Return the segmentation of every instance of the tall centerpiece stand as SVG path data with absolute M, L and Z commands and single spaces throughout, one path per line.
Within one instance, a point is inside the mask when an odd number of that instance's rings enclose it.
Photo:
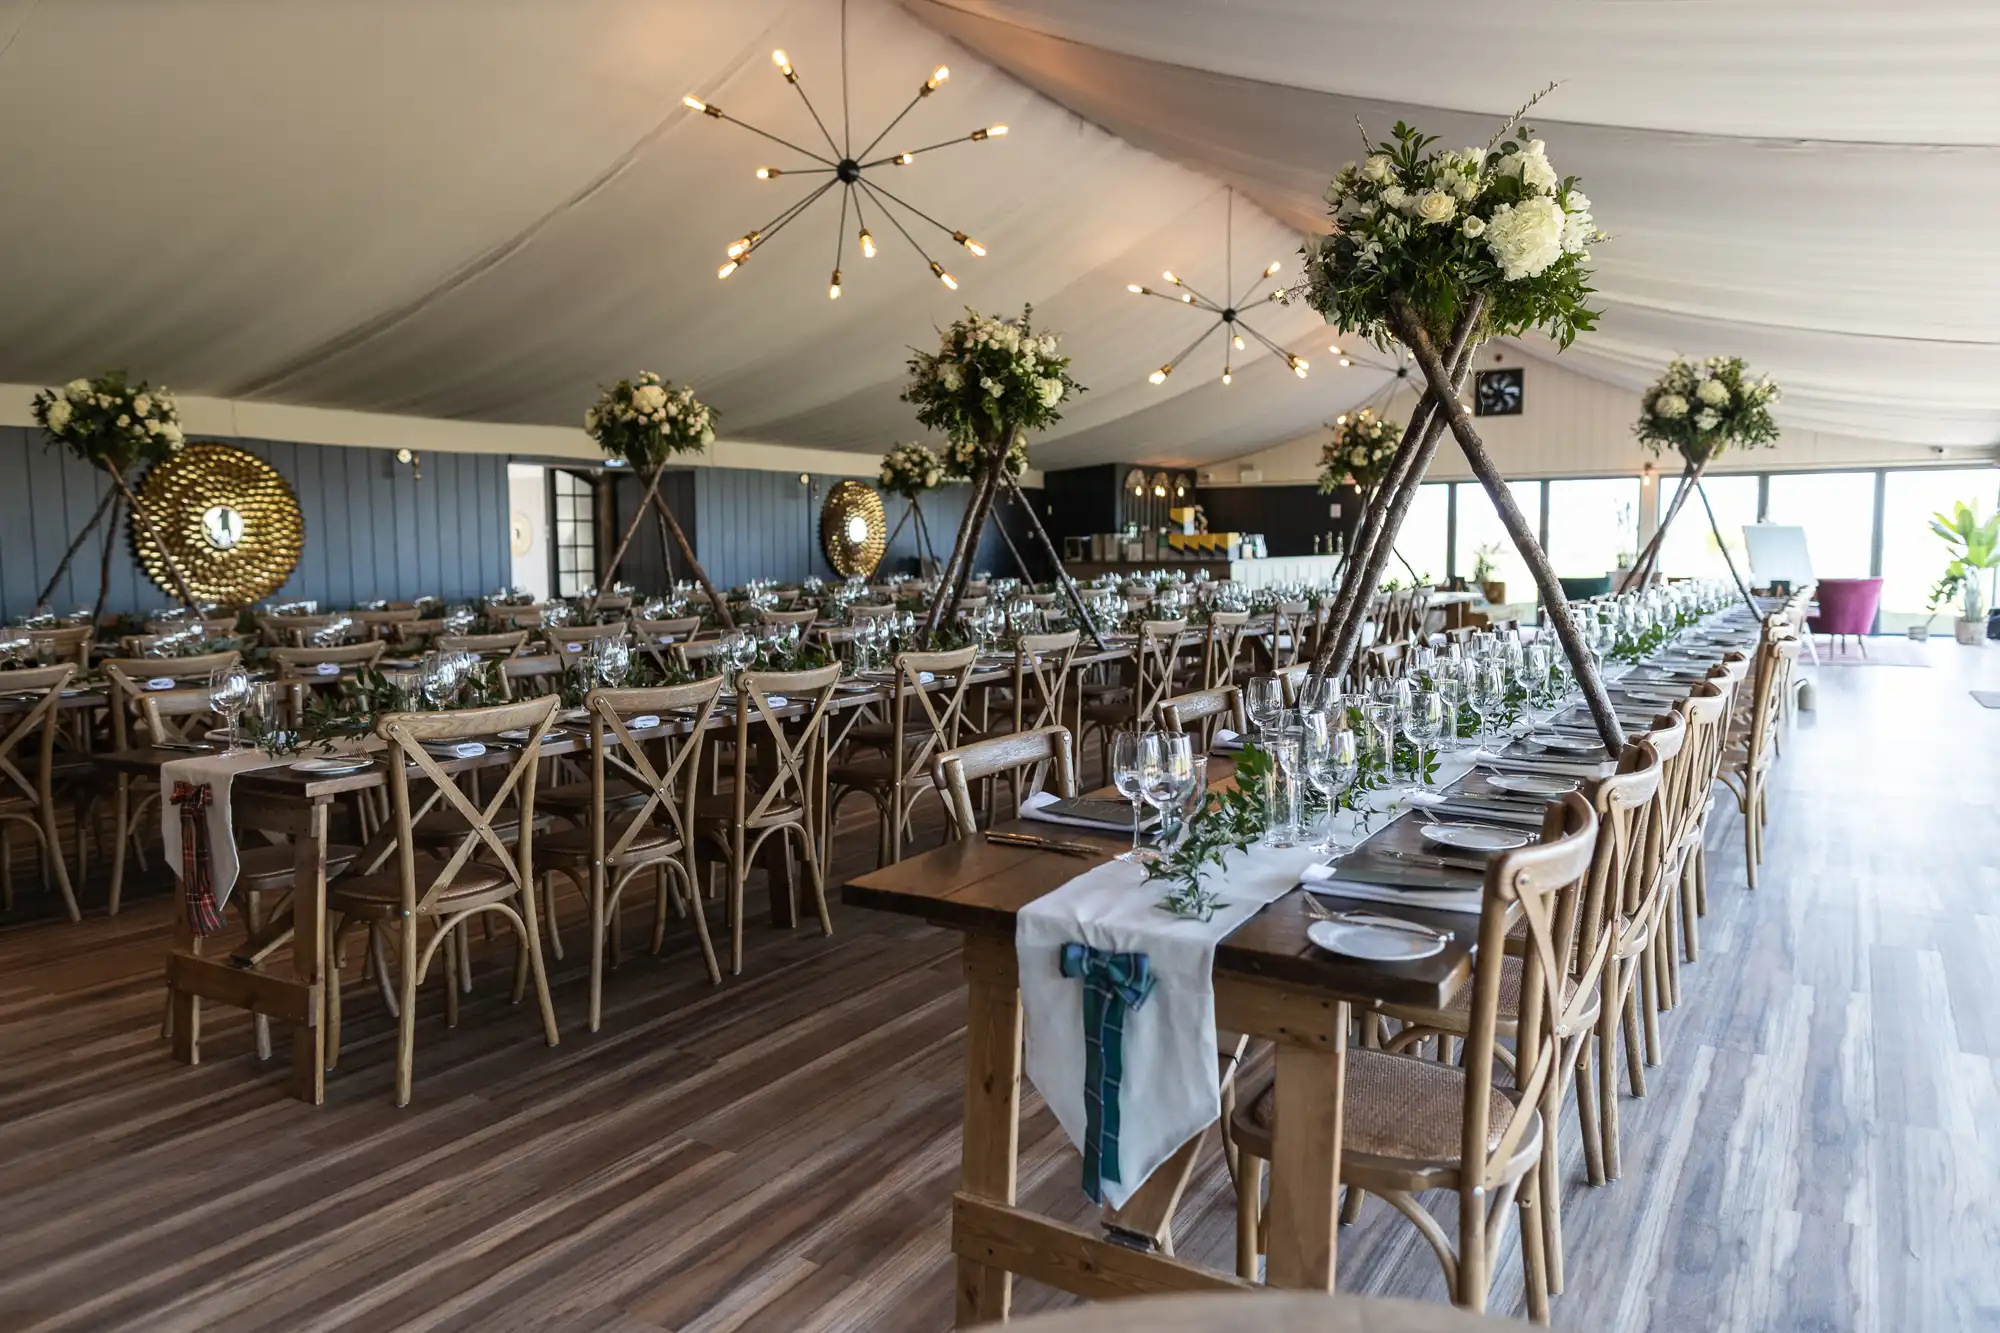
M 1711 357 L 1699 361 L 1676 357 L 1644 395 L 1634 433 L 1656 457 L 1670 448 L 1684 461 L 1680 488 L 1619 590 L 1645 586 L 1657 571 L 1659 556 L 1668 529 L 1691 494 L 1699 494 L 1718 545 L 1741 595 L 1754 611 L 1758 608 L 1737 568 L 1701 483 L 1706 467 L 1727 449 L 1774 446 L 1780 432 L 1770 412 L 1781 393 L 1768 376 L 1752 376 L 1741 357 Z
M 1366 158 L 1343 168 L 1327 190 L 1333 230 L 1306 246 L 1306 281 L 1296 293 L 1344 332 L 1364 337 L 1381 349 L 1398 342 L 1415 356 L 1426 387 L 1366 507 L 1312 673 L 1336 678 L 1351 667 L 1369 607 L 1405 517 L 1445 431 L 1450 430 L 1527 566 L 1605 744 L 1613 754 L 1624 746 L 1624 733 L 1549 561 L 1478 434 L 1459 395 L 1477 347 L 1488 338 L 1542 331 L 1564 348 L 1596 321 L 1588 306 L 1588 246 L 1601 237 L 1576 178 L 1561 178 L 1547 159 L 1546 145 L 1520 122 L 1539 94 L 1484 146 L 1455 151 L 1399 121 L 1388 141 L 1363 140 Z
M 720 628 L 734 629 L 728 606 L 703 568 L 676 517 L 659 490 L 667 460 L 678 455 L 699 455 L 713 442 L 715 413 L 695 397 L 690 387 L 673 388 L 653 372 L 643 372 L 633 380 L 621 380 L 603 390 L 597 402 L 585 412 L 584 428 L 609 457 L 627 462 L 642 483 L 641 498 L 592 597 L 592 610 L 605 595 L 641 523 L 652 512 L 681 555 L 682 561 L 704 590 Z
M 189 608 L 197 603 L 184 575 L 128 480 L 134 471 L 171 458 L 185 443 L 175 400 L 168 390 L 130 381 L 123 371 L 113 371 L 91 379 L 78 378 L 59 388 L 45 389 L 33 399 L 33 415 L 53 444 L 60 444 L 79 460 L 106 473 L 111 483 L 89 520 L 77 532 L 38 595 L 37 604 L 46 604 L 92 530 L 105 521 L 98 596 L 91 623 L 96 624 L 104 614 L 121 508 L 152 535 L 165 560 L 174 593 Z
M 946 479 L 946 466 L 938 454 L 920 443 L 896 443 L 882 458 L 878 479 L 883 489 L 906 500 L 906 511 L 884 545 L 891 545 L 906 525 L 914 526 L 916 543 L 920 554 L 919 567 L 924 576 L 934 575 L 940 568 L 920 501 L 923 494 L 943 484 Z
M 915 351 L 909 363 L 910 379 L 902 398 L 915 406 L 918 422 L 947 436 L 942 455 L 946 478 L 971 482 L 972 491 L 923 626 L 923 640 L 930 643 L 955 616 L 974 563 L 980 539 L 995 502 L 1003 494 L 1012 498 L 1028 517 L 1032 531 L 1052 565 L 1078 622 L 1101 649 L 1105 640 L 1036 514 L 1020 492 L 1018 480 L 1027 467 L 1026 435 L 1061 420 L 1060 405 L 1083 389 L 1070 375 L 1057 335 L 1034 330 L 1030 308 L 1015 320 L 987 317 L 972 311 L 942 331 L 937 352 Z

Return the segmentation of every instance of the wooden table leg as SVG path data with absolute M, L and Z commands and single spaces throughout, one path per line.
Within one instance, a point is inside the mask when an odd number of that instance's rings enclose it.
M 167 1024 L 174 1059 L 190 1065 L 199 1063 L 201 1002 L 198 995 L 175 985 L 170 970 Z M 181 888 L 177 880 L 174 889 L 173 931 L 172 950 L 197 955 L 201 953 L 202 940 L 192 932 L 181 896 Z
M 968 1014 L 961 1192 L 1010 1204 L 1015 1202 L 1021 1068 L 1022 1019 L 1017 960 L 1011 939 L 968 934 L 963 945 L 968 992 Z M 957 1262 L 957 1327 L 1006 1320 L 1010 1308 L 1011 1273 L 961 1258 Z
M 314 992 L 308 1022 L 293 1026 L 293 1094 L 314 1106 L 324 1102 L 326 1057 L 325 1034 L 325 987 L 321 985 L 326 958 L 326 853 L 329 804 L 316 801 L 300 813 L 294 832 L 294 884 L 291 900 L 294 931 L 292 944 L 295 975 Z
M 1266 1280 L 1274 1287 L 1333 1291 L 1338 1248 L 1337 1219 L 1348 1005 L 1339 1004 L 1332 1049 L 1280 1042 L 1276 1046 L 1275 1091 L 1276 1096 Z

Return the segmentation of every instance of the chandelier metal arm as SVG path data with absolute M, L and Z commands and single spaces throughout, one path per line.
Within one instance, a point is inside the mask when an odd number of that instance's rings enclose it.
M 955 229 L 946 226 L 930 216 L 874 182 L 865 182 L 871 192 L 887 198 L 956 240 L 958 235 Z
M 878 197 L 876 201 L 881 206 L 882 212 L 927 263 L 935 262 L 882 200 Z M 871 197 L 875 197 L 882 192 L 879 187 L 864 179 L 856 183 Z
M 767 242 L 838 182 L 831 180 L 812 191 L 780 213 L 777 217 L 754 232 L 756 238 L 738 259 L 744 259 Z
M 1203 342 L 1225 323 L 1219 319 L 1215 323 L 1209 326 L 1179 353 L 1166 364 L 1169 372 L 1176 367 Z
M 920 85 L 920 90 L 900 112 L 884 127 L 882 131 L 857 154 L 857 158 L 864 158 L 919 104 L 932 90 Z M 876 165 L 876 163 L 864 163 L 863 166 Z
M 1295 364 L 1297 358 L 1248 324 L 1238 323 L 1247 332 L 1289 367 Z
M 741 120 L 724 112 L 711 108 L 710 110 L 714 117 L 742 127 L 751 132 L 788 148 L 829 168 L 837 168 L 838 163 L 815 152 Z
M 802 84 L 795 71 L 785 78 L 798 94 L 820 130 L 836 160 L 846 156 L 841 148 L 833 139 L 827 127 L 803 88 Z
M 966 134 L 918 148 L 901 152 L 882 158 L 861 162 L 861 169 L 867 169 L 895 163 L 900 159 L 907 157 L 911 158 L 943 148 L 966 142 L 981 142 L 971 134 Z
M 1223 308 L 1194 287 L 1182 280 L 1175 284 L 1195 297 L 1198 304 L 1203 308 L 1219 314 Z

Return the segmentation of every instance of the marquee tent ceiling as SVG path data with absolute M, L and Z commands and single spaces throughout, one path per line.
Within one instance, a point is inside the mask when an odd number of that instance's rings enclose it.
M 1008 138 L 929 154 L 891 183 L 912 202 L 991 247 L 984 260 L 911 223 L 963 286 L 947 293 L 888 228 L 879 258 L 861 261 L 849 230 L 842 300 L 826 300 L 838 211 L 825 200 L 726 283 L 714 278 L 724 244 L 797 198 L 797 184 L 754 180 L 754 166 L 790 164 L 785 151 L 680 106 L 688 91 L 804 143 L 812 124 L 767 60 L 782 45 L 823 110 L 838 109 L 839 7 L 828 0 L 348 0 L 0 0 L 0 382 L 42 383 L 117 364 L 186 392 L 406 415 L 570 425 L 601 381 L 648 367 L 693 383 L 722 413 L 727 437 L 870 452 L 918 432 L 897 394 L 908 349 L 965 303 L 1002 310 L 1027 302 L 1064 336 L 1090 392 L 1034 452 L 1040 467 L 1131 457 L 1196 462 L 1238 455 L 1305 433 L 1380 387 L 1375 373 L 1333 367 L 1326 331 L 1308 311 L 1267 307 L 1258 326 L 1314 364 L 1307 382 L 1250 353 L 1224 388 L 1216 339 L 1157 389 L 1145 377 L 1201 328 L 1192 315 L 1124 291 L 1170 267 L 1206 290 L 1242 286 L 1274 256 L 1295 273 L 1299 232 L 1319 226 L 1324 179 L 1356 151 L 1355 116 L 1379 133 L 1400 114 L 1458 143 L 1479 141 L 1534 85 L 1566 79 L 1536 117 L 1560 169 L 1581 174 L 1614 241 L 1596 251 L 1606 319 L 1563 363 L 1637 385 L 1670 353 L 1742 352 L 1785 383 L 1788 424 L 1928 443 L 1992 443 L 2000 428 L 2000 264 L 1990 218 L 2000 199 L 2000 11 L 1984 3 L 1667 3 L 1368 6 L 1312 0 L 851 0 L 853 127 L 870 138 L 939 61 L 953 77 L 884 147 L 915 146 L 1000 121 Z M 1221 271 L 1225 185 L 1237 187 L 1235 272 Z

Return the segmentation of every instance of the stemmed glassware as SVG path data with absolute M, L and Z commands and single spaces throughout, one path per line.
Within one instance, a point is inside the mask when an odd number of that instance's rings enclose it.
M 211 671 L 208 684 L 211 709 L 225 717 L 227 724 L 227 737 L 225 748 L 234 748 L 238 743 L 238 720 L 248 702 L 250 690 L 250 681 L 247 671 L 240 665 L 218 667 Z
M 1307 780 L 1326 801 L 1325 837 L 1313 847 L 1335 859 L 1347 853 L 1351 845 L 1339 836 L 1338 798 L 1353 785 L 1358 775 L 1359 759 L 1355 731 L 1345 724 L 1345 718 L 1321 712 L 1307 714 L 1304 720 L 1304 771 Z
M 1272 798 L 1282 812 L 1282 818 L 1274 818 L 1265 840 L 1266 845 L 1276 848 L 1287 848 L 1297 845 L 1299 817 L 1298 785 L 1302 777 L 1305 731 L 1298 712 L 1284 709 L 1278 722 L 1269 732 L 1269 744 L 1278 772 L 1285 780 L 1282 798 L 1274 788 Z
M 630 647 L 621 639 L 606 639 L 600 643 L 595 665 L 597 678 L 608 688 L 618 688 L 624 683 L 630 666 L 631 656 Z
M 1479 717 L 1480 725 L 1474 758 L 1493 758 L 1495 754 L 1485 747 L 1492 721 L 1504 714 L 1509 677 L 1504 664 L 1492 657 L 1475 661 L 1471 669 L 1469 702 Z
M 1403 732 L 1416 747 L 1416 792 L 1425 799 L 1435 799 L 1428 773 L 1426 761 L 1429 747 L 1441 737 L 1444 724 L 1444 707 L 1441 695 L 1434 689 L 1413 689 L 1399 707 Z
M 1276 726 L 1283 712 L 1283 700 L 1280 680 L 1274 676 L 1253 676 L 1247 683 L 1244 692 L 1244 705 L 1246 715 L 1262 739 Z
M 1139 845 L 1142 810 L 1150 774 L 1156 779 L 1160 763 L 1157 733 L 1122 731 L 1114 734 L 1111 753 L 1111 773 L 1114 787 L 1132 803 L 1133 815 L 1131 849 L 1116 856 L 1118 860 L 1135 863 L 1152 859 Z
M 1142 795 L 1146 803 L 1154 807 L 1173 828 L 1162 833 L 1177 831 L 1180 808 L 1188 788 L 1193 784 L 1195 767 L 1191 738 L 1183 733 L 1155 732 L 1150 737 L 1156 744 L 1156 764 L 1142 773 Z

